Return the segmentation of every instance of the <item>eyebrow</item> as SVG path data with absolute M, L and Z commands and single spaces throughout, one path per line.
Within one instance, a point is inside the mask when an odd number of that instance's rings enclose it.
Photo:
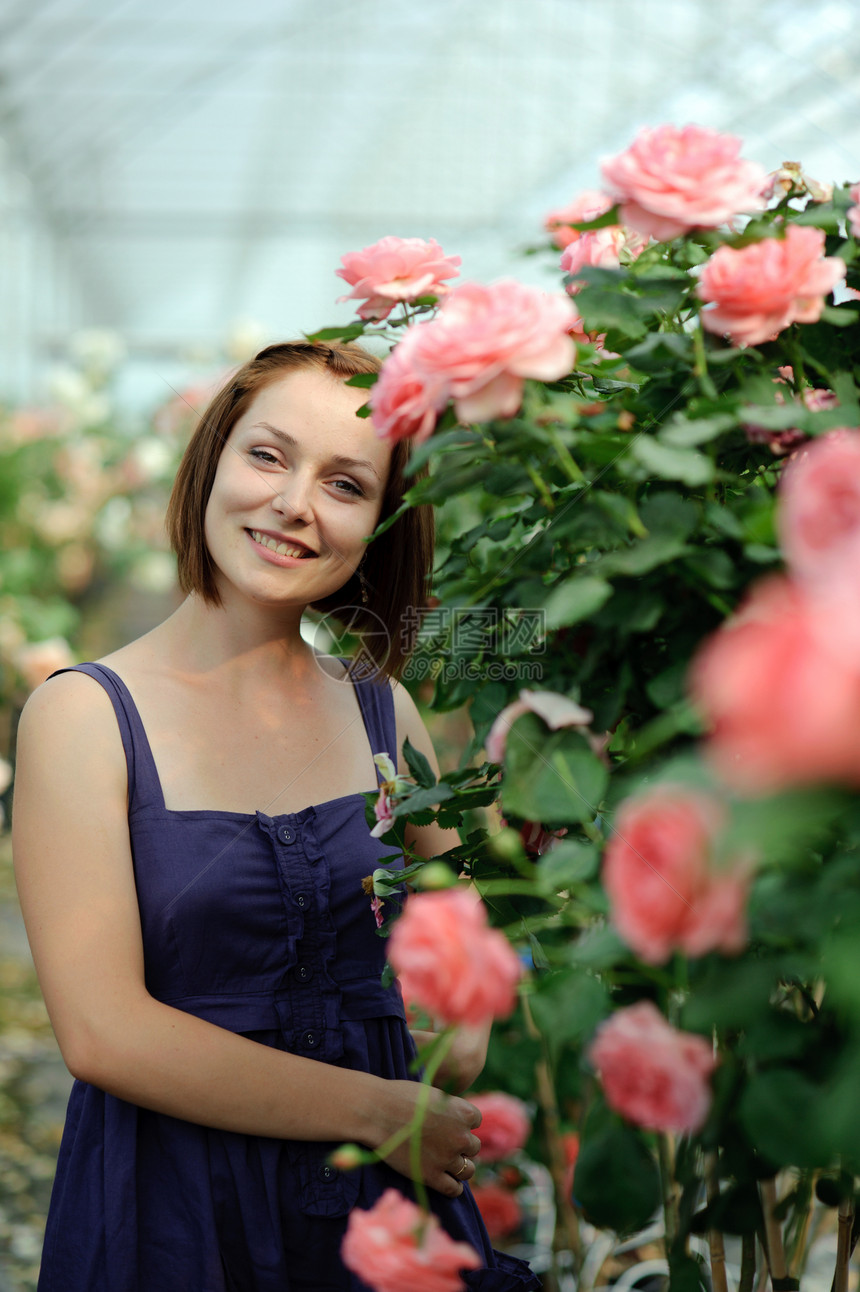
M 332 455 L 329 460 L 332 465 L 344 468 L 365 468 L 379 479 L 379 473 L 370 461 L 365 459 L 357 459 L 342 455 Z M 293 436 L 265 421 L 262 421 L 253 425 L 252 429 L 259 427 L 274 435 L 285 444 L 294 448 L 299 447 L 298 441 Z

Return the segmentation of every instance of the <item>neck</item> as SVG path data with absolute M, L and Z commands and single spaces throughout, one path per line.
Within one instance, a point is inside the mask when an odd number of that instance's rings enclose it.
M 243 602 L 241 606 L 211 606 L 192 593 L 157 631 L 161 639 L 159 646 L 180 672 L 191 674 L 216 676 L 222 680 L 252 676 L 259 680 L 269 675 L 282 685 L 286 678 L 298 678 L 317 668 L 313 650 L 303 639 L 300 632 L 302 607 L 279 608 L 276 612 L 267 607 L 259 607 Z

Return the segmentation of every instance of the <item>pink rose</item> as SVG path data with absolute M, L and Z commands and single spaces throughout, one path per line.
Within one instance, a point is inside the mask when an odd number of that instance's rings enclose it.
M 448 402 L 449 390 L 443 376 L 422 370 L 416 359 L 425 334 L 432 324 L 425 323 L 411 327 L 384 362 L 380 376 L 370 391 L 371 418 L 379 436 L 395 442 L 412 435 L 419 444 L 433 432 L 439 414 Z
M 548 213 L 544 221 L 544 228 L 552 234 L 553 240 L 559 248 L 564 248 L 582 238 L 584 234 L 570 226 L 574 224 L 590 222 L 609 211 L 614 204 L 613 200 L 605 193 L 599 190 L 585 190 L 566 206 Z
M 601 1081 L 607 1103 L 627 1119 L 647 1129 L 692 1134 L 700 1130 L 707 1117 L 712 1098 L 708 1080 L 716 1065 L 711 1045 L 702 1038 L 673 1028 L 650 1000 L 618 1011 L 602 1024 L 588 1051 L 588 1056 Z
M 469 1100 L 480 1110 L 482 1117 L 479 1133 L 481 1144 L 481 1162 L 492 1163 L 511 1156 L 525 1146 L 531 1127 L 531 1119 L 524 1101 L 503 1092 L 497 1091 L 470 1095 Z
M 383 320 L 389 315 L 397 302 L 414 300 L 425 294 L 441 295 L 449 290 L 442 280 L 459 276 L 460 256 L 446 257 L 441 247 L 433 240 L 387 236 L 360 251 L 345 254 L 341 259 L 342 267 L 334 272 L 352 286 L 353 290 L 338 300 L 363 299 L 365 303 L 358 308 L 358 317 L 368 320 Z
M 798 428 L 787 428 L 776 431 L 754 423 L 743 425 L 748 442 L 755 444 L 766 444 L 775 456 L 782 456 L 792 453 L 809 438 L 805 432 Z M 834 393 L 826 389 L 804 387 L 800 393 L 800 398 L 807 409 L 814 412 L 828 410 L 838 406 L 838 399 Z M 781 377 L 774 378 L 775 385 L 783 385 L 789 380 L 793 381 L 793 369 L 789 364 L 778 368 Z M 785 405 L 785 397 L 778 391 L 775 397 L 777 405 Z
M 510 280 L 502 280 L 487 287 L 469 282 L 454 290 L 441 307 L 436 320 L 428 327 L 421 353 L 421 366 L 447 379 L 458 417 L 465 423 L 515 415 L 521 403 L 524 378 L 553 381 L 569 373 L 575 360 L 575 347 L 568 333 L 575 314 L 568 300 Z
M 693 661 L 690 677 L 691 694 L 710 726 L 705 752 L 723 779 L 741 793 L 765 793 L 796 784 L 813 784 L 828 780 L 860 785 L 860 668 L 855 657 L 849 660 L 837 645 L 842 632 L 839 605 L 814 601 L 787 578 L 773 577 L 756 586 L 739 612 L 705 642 Z
M 837 257 L 823 257 L 825 238 L 823 230 L 790 224 L 786 228 L 784 238 L 769 238 L 742 248 L 720 247 L 704 266 L 697 289 L 700 299 L 716 307 L 701 313 L 702 325 L 706 330 L 729 337 L 737 345 L 755 345 L 770 340 L 791 324 L 818 321 L 824 305 L 824 298 L 844 275 L 846 265 Z
M 374 807 L 376 824 L 371 831 L 371 837 L 378 838 L 385 834 L 392 826 L 394 819 L 390 797 L 385 790 L 381 789 Z
M 389 938 L 388 959 L 401 980 L 404 996 L 431 1015 L 448 1023 L 480 1025 L 492 1017 L 507 1017 L 515 1005 L 517 984 L 522 973 L 521 963 L 503 934 L 489 927 L 483 903 L 470 891 L 456 888 L 411 895 Z
M 432 431 L 436 417 L 451 396 L 459 419 L 466 422 L 513 416 L 521 404 L 524 379 L 555 380 L 571 371 L 576 351 L 569 333 L 577 314 L 568 300 L 505 279 L 488 287 L 467 282 L 450 293 L 433 321 L 413 327 L 388 358 L 371 395 L 372 419 L 381 437 L 397 439 L 413 434 L 422 440 Z
M 556 692 L 542 692 L 525 689 L 520 692 L 517 700 L 504 707 L 494 721 L 485 741 L 485 751 L 489 762 L 503 763 L 508 733 L 518 718 L 528 712 L 536 713 L 548 727 L 554 730 L 567 726 L 586 726 L 593 720 L 593 714 L 568 697 Z
M 781 479 L 777 520 L 781 546 L 790 569 L 799 578 L 812 586 L 841 581 L 846 573 L 855 575 L 860 568 L 860 429 L 839 429 L 814 440 L 786 466 Z
M 745 910 L 749 886 L 748 868 L 743 863 L 720 869 L 713 860 L 713 842 L 721 827 L 724 813 L 715 799 L 682 786 L 665 785 L 623 802 L 603 859 L 603 881 L 610 900 L 611 918 L 623 939 L 642 959 L 654 964 L 665 963 L 676 948 L 693 957 L 715 949 L 734 955 L 746 944 Z
M 523 1216 L 520 1204 L 514 1193 L 504 1186 L 498 1184 L 472 1185 L 471 1192 L 480 1212 L 491 1241 L 498 1241 L 516 1232 L 521 1227 Z
M 560 266 L 569 275 L 576 276 L 583 267 L 592 266 L 607 268 L 619 268 L 622 255 L 634 260 L 645 249 L 646 239 L 620 225 L 615 225 L 583 234 L 575 241 L 570 242 L 562 253 Z M 573 294 L 577 289 L 575 284 L 570 284 L 567 290 Z
M 56 637 L 23 646 L 15 653 L 14 662 L 27 687 L 31 691 L 35 689 L 56 671 L 73 665 L 75 661 L 68 643 L 64 638 Z
M 655 129 L 642 129 L 629 149 L 603 162 L 601 169 L 609 194 L 621 204 L 621 222 L 660 241 L 668 241 L 697 227 L 714 228 L 741 212 L 761 209 L 766 174 L 759 165 L 740 159 L 740 139 L 692 124 L 680 129 L 667 124 Z
M 391 1188 L 384 1192 L 371 1209 L 355 1209 L 351 1213 L 341 1247 L 343 1263 L 364 1282 L 378 1292 L 403 1292 L 407 1288 L 412 1292 L 459 1292 L 464 1287 L 460 1270 L 480 1268 L 480 1257 L 469 1244 L 455 1241 L 442 1229 L 436 1216 L 427 1214 L 395 1189 Z

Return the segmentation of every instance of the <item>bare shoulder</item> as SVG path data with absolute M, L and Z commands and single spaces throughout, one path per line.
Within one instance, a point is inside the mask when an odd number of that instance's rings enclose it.
M 87 785 L 100 785 L 125 796 L 127 782 L 126 762 L 121 737 L 111 701 L 104 689 L 94 678 L 79 672 L 67 672 L 45 681 L 31 695 L 24 706 L 18 726 L 16 765 L 16 801 L 28 784 L 58 792 L 65 786 L 83 791 Z
M 70 671 L 55 676 L 42 683 L 29 697 L 24 706 L 19 723 L 19 738 L 44 734 L 54 734 L 71 726 L 77 729 L 84 728 L 92 734 L 93 728 L 109 730 L 110 724 L 116 727 L 112 704 L 105 690 L 95 679 L 84 673 Z
M 401 683 L 391 678 L 390 683 L 393 695 L 398 747 L 398 770 L 405 774 L 408 770 L 402 755 L 402 747 L 406 739 L 427 758 L 436 776 L 440 775 L 438 762 L 429 732 L 417 706 L 407 688 Z

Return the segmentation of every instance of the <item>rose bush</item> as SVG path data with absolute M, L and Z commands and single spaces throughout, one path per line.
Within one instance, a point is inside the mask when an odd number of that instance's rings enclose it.
M 724 1291 L 718 1230 L 738 1235 L 742 1258 L 734 1277 L 744 1292 L 764 1276 L 757 1235 L 766 1236 L 768 1267 L 796 1288 L 822 1208 L 839 1208 L 844 1233 L 853 1233 L 860 1177 L 860 956 L 860 828 L 856 804 L 860 750 L 856 447 L 860 435 L 859 186 L 812 179 L 796 162 L 765 172 L 743 156 L 739 140 L 696 126 L 649 129 L 603 167 L 603 190 L 549 216 L 548 258 L 565 243 L 565 275 L 554 298 L 511 285 L 456 287 L 438 309 L 416 302 L 408 325 L 376 329 L 394 347 L 368 402 L 380 434 L 414 437 L 407 504 L 438 508 L 439 566 L 407 679 L 441 711 L 468 708 L 474 732 L 457 768 L 438 780 L 405 749 L 416 784 L 394 799 L 390 839 L 410 820 L 459 828 L 459 844 L 428 870 L 406 848 L 406 878 L 419 890 L 462 872 L 481 895 L 491 929 L 512 944 L 525 971 L 511 1018 L 494 1028 L 483 1085 L 537 1104 L 533 1135 L 555 1183 L 558 1225 L 554 1246 L 569 1253 L 558 1279 L 591 1270 L 578 1220 L 628 1235 L 650 1226 L 661 1208 L 671 1292 Z M 447 1018 L 462 989 L 456 922 L 445 919 L 438 946 L 430 932 L 417 941 L 429 1008 Z M 393 948 L 418 902 L 442 894 L 418 892 L 392 927 Z M 850 1241 L 840 1245 L 835 1285 L 847 1287 Z M 564 1135 L 578 1136 L 573 1202 Z M 712 1271 L 702 1269 L 701 1234 L 714 1241 Z M 618 226 L 635 230 L 639 243 L 621 245 Z

